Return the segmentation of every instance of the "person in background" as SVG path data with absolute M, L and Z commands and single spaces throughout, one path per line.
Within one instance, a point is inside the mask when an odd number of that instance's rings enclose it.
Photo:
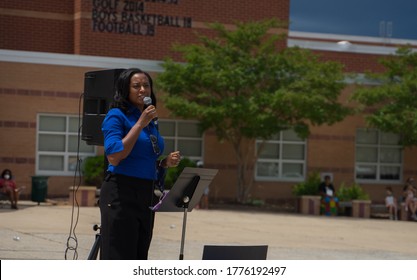
M 152 237 L 154 222 L 154 213 L 150 208 L 156 204 L 158 199 L 155 194 L 155 184 L 164 168 L 177 166 L 180 160 L 180 151 L 171 152 L 167 157 L 162 157 L 164 149 L 164 141 L 159 132 L 156 120 L 158 116 L 152 80 L 149 74 L 137 68 L 131 68 L 123 71 L 116 82 L 114 101 L 102 124 L 102 129 L 104 137 L 104 150 L 109 163 L 104 181 L 101 187 L 99 203 L 101 215 L 101 238 L 100 259 L 127 260 L 144 260 L 148 258 L 148 252 Z M 152 104 L 147 105 L 144 100 L 145 97 L 152 98 Z
M 335 195 L 335 189 L 331 181 L 330 175 L 326 175 L 323 182 L 319 185 L 319 192 L 321 196 L 321 214 L 323 214 L 327 216 L 336 216 L 338 213 L 338 199 Z
M 399 198 L 401 199 L 400 202 L 404 202 L 405 203 L 407 195 L 407 191 L 408 185 L 411 185 L 415 190 L 416 188 L 416 186 L 415 181 L 413 177 L 408 177 L 404 184 L 402 196 Z
M 414 187 L 416 187 L 414 178 L 413 177 L 409 177 L 406 181 L 407 184 L 410 184 Z
M 397 212 L 398 208 L 397 201 L 395 197 L 393 196 L 393 192 L 391 187 L 387 187 L 386 190 L 385 204 L 387 208 L 391 220 L 398 220 Z
M 8 197 L 11 203 L 11 209 L 18 209 L 18 198 L 19 192 L 15 181 L 13 178 L 12 171 L 9 169 L 4 169 L 1 175 L 0 182 L 0 191 Z
M 413 220 L 417 221 L 416 211 L 417 209 L 416 193 L 417 191 L 416 190 L 411 183 L 407 183 L 404 189 L 405 209 L 405 211 L 410 212 L 410 218 Z

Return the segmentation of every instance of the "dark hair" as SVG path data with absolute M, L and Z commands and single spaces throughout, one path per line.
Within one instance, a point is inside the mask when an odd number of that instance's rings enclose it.
M 12 172 L 10 169 L 4 169 L 1 175 L 1 178 L 4 178 L 4 175 L 7 173 L 9 173 L 11 178 L 13 177 Z
M 115 91 L 114 100 L 110 107 L 111 108 L 119 108 L 126 113 L 128 112 L 128 107 L 129 101 L 128 99 L 130 91 L 130 84 L 132 76 L 138 73 L 142 73 L 148 78 L 151 90 L 151 94 L 152 104 L 156 107 L 156 97 L 153 88 L 153 81 L 150 75 L 142 70 L 138 68 L 130 68 L 123 71 L 119 76 L 115 84 Z

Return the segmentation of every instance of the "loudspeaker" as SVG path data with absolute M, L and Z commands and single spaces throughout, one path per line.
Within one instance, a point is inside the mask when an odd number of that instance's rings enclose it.
M 268 245 L 241 246 L 217 245 L 205 245 L 203 250 L 203 254 L 202 259 L 205 260 L 267 260 L 267 255 Z
M 101 146 L 104 145 L 104 140 L 101 128 L 102 123 L 111 103 L 113 100 L 115 83 L 117 80 L 120 74 L 124 69 L 110 69 L 104 70 L 86 72 L 84 76 L 83 116 L 82 121 L 82 135 L 81 139 L 85 141 L 89 145 L 97 145 Z

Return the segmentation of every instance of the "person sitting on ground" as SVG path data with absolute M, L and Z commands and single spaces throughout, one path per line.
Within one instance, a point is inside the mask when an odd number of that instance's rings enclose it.
M 397 202 L 396 198 L 393 196 L 393 192 L 391 187 L 387 187 L 386 190 L 385 204 L 388 210 L 390 217 L 391 220 L 396 220 L 398 219 L 397 214 L 397 208 L 398 210 Z
M 326 175 L 324 178 L 324 182 L 322 182 L 319 186 L 319 192 L 321 196 L 321 214 L 323 214 L 327 216 L 336 216 L 338 211 L 338 204 L 339 200 L 338 199 L 335 195 L 335 189 L 331 181 L 330 175 Z
M 18 204 L 18 190 L 15 182 L 13 178 L 12 173 L 10 169 L 4 169 L 1 175 L 0 182 L 0 190 L 3 194 L 7 195 L 11 203 L 11 208 L 14 209 L 18 209 L 17 202 Z

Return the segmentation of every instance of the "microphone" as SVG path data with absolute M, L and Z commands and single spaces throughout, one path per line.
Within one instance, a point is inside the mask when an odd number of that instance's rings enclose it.
M 147 97 L 147 96 L 143 98 L 144 105 L 144 109 L 151 105 L 152 105 L 152 99 L 151 97 Z M 153 119 L 153 121 L 156 127 L 158 127 L 158 119 L 157 117 Z

